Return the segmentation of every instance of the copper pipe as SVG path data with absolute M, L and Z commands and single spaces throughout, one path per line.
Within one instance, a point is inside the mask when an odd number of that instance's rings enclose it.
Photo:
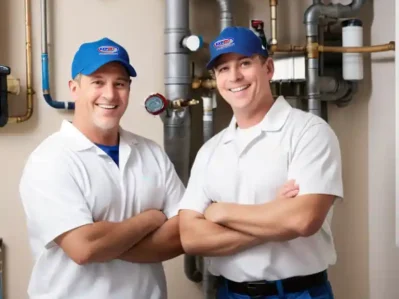
M 306 51 L 306 46 L 302 46 L 294 45 L 286 44 L 288 45 L 273 45 L 271 46 L 271 50 L 273 53 L 276 52 L 301 52 L 305 53 Z
M 277 10 L 278 0 L 270 0 L 270 13 L 271 31 L 271 40 L 270 44 L 273 45 L 277 45 Z
M 364 53 L 381 52 L 395 50 L 395 42 L 392 41 L 387 44 L 371 46 L 355 47 L 339 47 L 325 46 L 319 45 L 318 48 L 319 52 L 326 52 L 347 53 Z
M 272 52 L 298 52 L 309 53 L 313 57 L 317 55 L 315 52 L 324 52 L 347 53 L 364 53 L 381 52 L 395 50 L 395 43 L 396 42 L 392 41 L 386 44 L 373 46 L 353 47 L 341 47 L 325 46 L 311 43 L 306 46 L 292 45 L 289 44 L 285 45 L 272 45 Z
M 26 92 L 27 96 L 27 110 L 25 114 L 26 115 L 11 116 L 8 121 L 8 123 L 20 123 L 26 121 L 32 117 L 33 111 L 33 96 L 35 93 L 32 86 L 32 55 L 31 32 L 31 15 L 30 13 L 31 9 L 30 0 L 25 0 L 25 25 L 26 47 L 26 80 L 27 88 Z

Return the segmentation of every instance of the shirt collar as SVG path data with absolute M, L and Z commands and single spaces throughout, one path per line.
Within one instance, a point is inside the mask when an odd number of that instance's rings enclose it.
M 78 151 L 82 151 L 93 148 L 97 148 L 97 146 L 91 141 L 81 132 L 70 122 L 66 120 L 64 120 L 61 125 L 60 131 L 65 137 L 66 135 L 67 145 L 74 150 Z M 120 140 L 120 144 L 125 144 L 129 145 L 136 144 L 140 141 L 132 134 L 130 134 L 126 131 L 119 127 Z
M 280 130 L 284 125 L 292 109 L 291 105 L 287 102 L 283 96 L 279 96 L 275 101 L 270 109 L 263 118 L 259 127 L 262 131 L 271 132 Z M 223 142 L 226 143 L 234 139 L 236 135 L 236 120 L 234 115 L 225 133 L 223 138 Z

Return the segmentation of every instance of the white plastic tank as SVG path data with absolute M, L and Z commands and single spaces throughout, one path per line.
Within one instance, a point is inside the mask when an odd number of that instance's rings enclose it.
M 342 22 L 342 47 L 359 47 L 363 46 L 363 32 L 362 21 L 358 19 L 349 19 Z M 351 80 L 355 81 L 363 79 L 363 53 L 343 53 L 343 78 L 346 80 Z

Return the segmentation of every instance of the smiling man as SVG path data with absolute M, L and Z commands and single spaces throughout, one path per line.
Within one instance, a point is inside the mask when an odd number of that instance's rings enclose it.
M 183 248 L 190 254 L 209 257 L 209 272 L 219 278 L 218 299 L 270 298 L 305 299 L 314 298 L 333 299 L 332 289 L 327 277 L 327 268 L 337 260 L 331 229 L 332 208 L 336 198 L 343 198 L 343 187 L 341 173 L 341 156 L 337 137 L 327 123 L 319 117 L 291 107 L 283 97 L 274 99 L 271 92 L 270 83 L 274 73 L 273 61 L 262 47 L 260 39 L 249 29 L 240 27 L 228 27 L 210 45 L 211 58 L 207 66 L 214 72 L 219 93 L 232 108 L 234 116 L 229 126 L 203 145 L 198 153 L 192 168 L 188 186 L 180 206 L 180 232 Z M 279 187 L 292 180 L 299 186 L 299 192 L 292 198 L 278 195 Z
M 72 78 L 69 84 L 71 95 L 75 101 L 74 122 L 64 121 L 60 130 L 43 141 L 29 157 L 20 182 L 20 192 L 27 219 L 30 242 L 34 258 L 34 265 L 28 290 L 29 298 L 74 299 L 80 298 L 91 299 L 163 299 L 167 298 L 165 276 L 161 262 L 181 254 L 182 248 L 180 241 L 177 211 L 179 202 L 184 192 L 184 188 L 167 156 L 155 142 L 122 129 L 119 123 L 126 110 L 129 100 L 131 77 L 136 77 L 136 71 L 130 63 L 129 55 L 122 46 L 107 38 L 81 45 L 74 57 L 72 65 Z

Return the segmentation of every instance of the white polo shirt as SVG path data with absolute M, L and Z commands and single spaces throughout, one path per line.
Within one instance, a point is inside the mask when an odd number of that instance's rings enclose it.
M 30 242 L 34 258 L 34 265 L 28 289 L 29 298 L 34 299 L 134 299 L 138 298 L 149 299 L 167 299 L 165 275 L 161 263 L 141 264 L 128 262 L 116 259 L 106 263 L 93 263 L 81 266 L 69 258 L 60 247 L 52 241 L 63 233 L 83 225 L 99 221 L 119 222 L 149 209 L 162 210 L 168 218 L 175 216 L 178 210 L 178 204 L 184 192 L 184 187 L 177 175 L 172 164 L 160 146 L 152 141 L 121 129 L 120 134 L 119 168 L 109 156 L 91 142 L 69 122 L 63 121 L 60 131 L 47 138 L 29 157 L 20 182 L 20 193 L 27 220 Z
M 199 151 L 191 171 L 191 176 L 179 209 L 188 209 L 203 213 L 212 202 L 229 202 L 241 204 L 260 204 L 275 200 L 278 189 L 290 179 L 295 179 L 301 189 L 299 195 L 316 193 L 333 195 L 343 198 L 343 187 L 341 171 L 341 158 L 339 144 L 336 136 L 328 124 L 322 119 L 314 115 L 291 107 L 283 97 L 279 97 L 259 125 L 243 133 L 246 139 L 238 140 L 235 118 L 231 121 L 230 126 L 209 140 Z M 233 281 L 275 280 L 300 275 L 307 275 L 324 270 L 336 261 L 336 255 L 331 228 L 332 208 L 320 231 L 309 237 L 301 237 L 285 242 L 268 242 L 233 255 L 209 258 L 209 272 L 216 276 L 221 275 Z

